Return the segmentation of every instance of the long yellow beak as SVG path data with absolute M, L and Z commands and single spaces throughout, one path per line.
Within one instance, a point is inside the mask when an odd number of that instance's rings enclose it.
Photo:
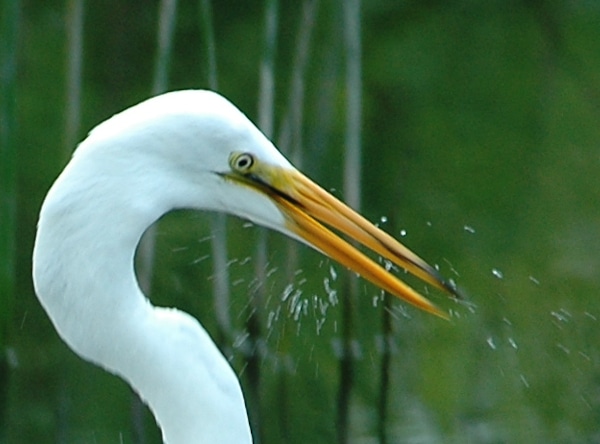
M 284 193 L 270 195 L 289 218 L 288 228 L 330 257 L 386 291 L 426 311 L 447 319 L 448 315 L 428 300 L 350 244 L 324 226 L 321 222 L 341 232 L 428 283 L 456 296 L 456 290 L 442 279 L 434 268 L 393 238 L 299 172 L 288 173 L 288 188 Z
M 326 225 L 344 234 L 428 283 L 459 298 L 459 294 L 455 287 L 445 282 L 436 270 L 415 254 L 396 240 L 296 170 L 285 170 L 256 162 L 251 165 L 253 169 L 233 178 L 261 191 L 266 194 L 275 202 L 287 219 L 287 228 L 301 238 L 331 258 L 388 292 L 426 311 L 446 319 L 448 315 L 428 300 L 325 226 Z

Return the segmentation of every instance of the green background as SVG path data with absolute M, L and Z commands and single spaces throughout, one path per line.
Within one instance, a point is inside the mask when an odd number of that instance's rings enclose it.
M 491 443 L 534 442 L 600 442 L 600 2 L 591 0 L 364 1 L 360 11 L 362 56 L 362 212 L 458 283 L 468 297 L 468 304 L 459 305 L 414 280 L 406 280 L 454 315 L 449 323 L 393 301 L 384 308 L 377 289 L 360 280 L 357 298 L 346 297 L 343 269 L 304 247 L 295 248 L 280 235 L 269 235 L 265 287 L 270 296 L 251 307 L 247 294 L 255 284 L 256 244 L 262 232 L 237 219 L 227 218 L 232 332 L 220 343 L 242 381 L 250 412 L 261 426 L 255 438 L 265 443 L 343 443 L 338 427 L 340 386 L 348 397 L 348 442 Z M 45 193 L 68 159 L 65 123 L 69 23 L 67 2 L 32 1 L 3 2 L 3 132 L 2 261 L 11 277 L 0 282 L 3 350 L 1 440 L 12 443 L 159 443 L 161 438 L 150 414 L 140 409 L 125 383 L 76 357 L 59 339 L 33 293 L 30 262 L 37 215 Z M 342 2 L 313 2 L 313 24 L 302 15 L 303 1 L 278 2 L 274 60 L 274 141 L 288 154 L 296 142 L 302 149 L 300 169 L 343 199 L 343 171 L 348 103 Z M 158 26 L 158 2 L 109 1 L 84 3 L 83 63 L 79 141 L 95 124 L 151 95 Z M 177 307 L 192 313 L 217 337 L 212 288 L 211 217 L 188 211 L 167 215 L 158 226 L 152 302 Z M 218 89 L 256 122 L 258 113 L 259 68 L 265 56 L 265 3 L 228 0 L 212 4 Z M 209 87 L 208 53 L 200 2 L 179 2 L 167 89 Z M 321 309 L 329 300 L 328 285 L 351 307 L 352 380 L 347 387 L 340 376 L 340 345 L 347 320 L 344 302 Z M 254 309 L 258 315 L 260 348 L 248 351 L 248 323 Z M 301 138 L 285 138 L 290 112 L 301 109 Z M 299 35 L 310 27 L 305 68 L 297 65 Z M 383 351 L 386 313 L 391 315 L 391 359 L 387 365 Z M 292 101 L 295 76 L 303 81 L 301 103 Z M 389 372 L 385 409 L 381 407 L 382 377 Z M 283 297 L 289 284 L 299 291 L 297 302 Z M 13 89 L 10 85 L 7 60 L 16 60 Z M 16 46 L 11 48 L 6 37 L 16 24 Z M 259 359 L 249 366 L 248 355 Z

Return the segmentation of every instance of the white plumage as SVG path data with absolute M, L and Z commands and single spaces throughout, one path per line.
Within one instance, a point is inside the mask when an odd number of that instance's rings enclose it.
M 427 264 L 300 174 L 238 109 L 220 95 L 206 91 L 179 91 L 152 98 L 117 115 L 96 127 L 77 149 L 74 156 L 50 190 L 42 206 L 33 258 L 33 274 L 36 293 L 62 339 L 80 356 L 125 379 L 150 406 L 168 444 L 211 443 L 249 444 L 252 440 L 242 393 L 235 373 L 196 319 L 178 310 L 153 307 L 140 290 L 132 267 L 135 249 L 144 231 L 166 212 L 179 208 L 206 209 L 234 214 L 304 241 L 398 296 L 429 311 L 444 316 L 437 308 L 322 226 L 317 219 L 344 232 L 438 287 L 450 289 Z

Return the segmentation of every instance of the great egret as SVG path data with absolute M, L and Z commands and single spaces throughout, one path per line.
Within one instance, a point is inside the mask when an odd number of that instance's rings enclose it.
M 33 255 L 33 276 L 36 293 L 62 339 L 81 357 L 125 379 L 149 406 L 162 430 L 164 441 L 171 444 L 210 443 L 249 444 L 252 440 L 241 388 L 233 370 L 198 321 L 180 310 L 152 306 L 138 286 L 133 267 L 134 251 L 144 231 L 166 212 L 180 208 L 212 210 L 237 215 L 305 242 L 389 292 L 429 312 L 446 318 L 442 311 L 328 229 L 321 222 L 345 234 L 436 287 L 455 293 L 424 261 L 296 170 L 242 112 L 220 95 L 207 91 L 192 90 L 168 93 L 143 102 L 124 111 L 96 127 L 80 145 L 48 193 L 42 205 Z

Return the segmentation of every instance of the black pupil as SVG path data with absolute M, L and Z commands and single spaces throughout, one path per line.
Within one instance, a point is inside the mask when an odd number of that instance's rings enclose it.
M 245 157 L 240 158 L 238 162 L 238 167 L 243 169 L 244 168 L 248 167 L 250 164 L 250 160 L 247 156 L 243 156 Z

